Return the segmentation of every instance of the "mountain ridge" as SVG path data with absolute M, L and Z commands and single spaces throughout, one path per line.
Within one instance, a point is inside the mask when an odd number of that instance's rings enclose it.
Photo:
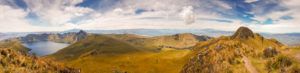
M 29 34 L 23 37 L 10 38 L 3 41 L 18 41 L 22 43 L 30 42 L 45 41 L 51 41 L 63 43 L 74 43 L 88 36 L 89 34 L 86 32 L 82 30 L 78 31 L 80 32 L 72 32 L 60 34 L 61 33 L 50 33 L 34 34 Z
M 228 72 L 239 73 L 247 73 L 249 72 L 245 66 L 244 65 L 244 60 L 241 58 L 249 57 L 254 58 L 259 57 L 264 55 L 260 54 L 265 52 L 262 51 L 265 50 L 269 47 L 273 49 L 278 49 L 285 45 L 283 45 L 283 44 L 274 39 L 267 39 L 260 35 L 256 33 L 254 33 L 249 29 L 246 27 L 242 27 L 237 30 L 235 34 L 231 36 L 223 36 L 205 42 L 201 42 L 194 46 L 192 50 L 193 50 L 194 56 L 190 58 L 189 62 L 185 65 L 181 71 L 181 73 L 224 73 Z M 235 69 L 235 68 L 239 68 L 240 69 Z
M 171 35 L 157 36 L 152 37 L 148 36 L 141 36 L 133 34 L 104 34 L 106 35 L 113 38 L 117 39 L 122 40 L 129 43 L 134 45 L 139 46 L 146 49 L 153 49 L 153 50 L 162 48 L 166 47 L 170 48 L 183 49 L 188 49 L 195 45 L 197 43 L 202 41 L 206 41 L 212 38 L 213 37 L 203 36 L 199 36 L 189 33 L 182 33 L 178 34 Z

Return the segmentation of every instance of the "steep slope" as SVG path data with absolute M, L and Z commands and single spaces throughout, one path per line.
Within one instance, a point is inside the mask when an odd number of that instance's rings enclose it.
M 141 51 L 140 49 L 136 48 L 136 47 L 126 43 L 122 41 L 121 41 L 111 38 L 101 35 L 92 35 L 73 44 L 65 48 L 60 50 L 55 53 L 48 56 L 46 57 L 52 59 L 56 61 L 62 61 L 75 60 L 81 57 L 92 56 L 101 54 L 114 55 L 126 53 L 132 53 Z
M 19 42 L 13 41 L 8 42 L 0 41 L 0 48 L 8 48 L 16 50 L 22 53 L 23 54 L 27 54 L 30 50 L 30 49 L 24 46 L 20 43 Z
M 274 39 L 266 39 L 262 36 L 258 34 L 253 33 L 249 28 L 245 27 L 240 27 L 234 35 L 230 36 L 222 36 L 218 38 L 205 42 L 201 42 L 191 49 L 193 50 L 194 56 L 190 58 L 189 62 L 184 66 L 181 72 L 182 73 L 235 73 L 241 73 L 254 72 L 252 71 L 248 71 L 252 69 L 249 69 L 249 68 L 245 66 L 244 62 L 248 62 L 247 58 L 250 58 L 251 63 L 258 63 L 264 65 L 266 60 L 256 61 L 258 59 L 264 59 L 268 60 L 273 58 L 268 58 L 271 57 L 275 57 L 277 53 L 275 53 L 277 49 L 283 46 L 284 45 Z M 258 68 L 259 73 L 260 72 L 264 72 L 265 67 L 263 68 Z M 275 50 L 275 52 L 267 52 L 270 50 Z M 254 65 L 254 67 L 258 67 L 258 65 Z M 271 53 L 271 56 L 269 56 L 269 53 Z M 253 64 L 249 64 L 247 65 L 251 65 Z M 266 58 L 263 57 L 265 56 Z
M 189 33 L 186 33 L 182 34 L 178 34 L 172 35 L 160 36 L 150 37 L 144 36 L 140 36 L 132 34 L 109 34 L 107 35 L 116 39 L 122 40 L 134 45 L 147 49 L 157 50 L 161 50 L 162 48 L 166 48 L 183 49 L 188 49 L 195 45 L 199 42 L 202 41 L 206 41 L 210 39 L 211 39 L 211 37 L 205 36 L 199 36 Z
M 54 62 L 52 62 L 45 60 L 37 58 L 33 56 L 27 56 L 23 55 L 20 53 L 12 49 L 0 48 L 0 73 L 75 73 L 79 72 L 79 71 L 72 68 L 67 67 L 62 65 L 60 65 Z
M 4 41 L 18 41 L 23 43 L 30 42 L 45 41 L 51 41 L 65 43 L 74 43 L 88 36 L 88 33 L 84 32 L 86 31 L 81 30 L 78 32 L 71 32 L 62 34 L 56 33 L 50 33 L 34 34 L 29 34 L 23 37 L 11 38 Z

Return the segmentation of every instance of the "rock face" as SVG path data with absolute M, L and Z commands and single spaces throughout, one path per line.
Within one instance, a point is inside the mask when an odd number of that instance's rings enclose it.
M 254 34 L 249 28 L 245 27 L 241 27 L 233 34 L 231 39 L 241 38 L 242 39 L 254 38 Z
M 247 69 L 244 65 L 242 58 L 245 56 L 253 55 L 258 55 L 259 51 L 262 52 L 264 48 L 269 47 L 278 48 L 284 45 L 281 44 L 281 43 L 274 39 L 267 39 L 262 36 L 258 34 L 254 34 L 251 30 L 246 27 L 240 27 L 233 36 L 224 36 L 207 41 L 198 43 L 197 45 L 192 48 L 193 52 L 195 53 L 193 57 L 190 58 L 189 62 L 185 65 L 181 71 L 181 73 L 248 73 Z M 240 69 L 235 69 L 238 68 Z
M 76 34 L 78 40 L 83 39 L 86 37 L 87 37 L 88 34 L 86 34 L 88 33 L 82 30 L 81 30 L 77 33 Z

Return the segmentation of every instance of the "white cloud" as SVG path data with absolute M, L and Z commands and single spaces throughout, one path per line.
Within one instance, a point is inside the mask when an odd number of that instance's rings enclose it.
M 5 5 L 0 5 L 0 32 L 26 32 L 43 31 L 61 31 L 69 29 L 76 28 L 76 25 L 69 23 L 64 24 L 66 25 L 51 27 L 39 26 L 31 24 L 30 25 L 30 20 L 25 17 L 30 13 L 27 11 L 22 10 L 24 9 L 16 8 L 12 8 L 11 6 Z
M 124 14 L 123 13 L 123 9 L 119 8 L 117 8 L 113 10 L 114 13 L 118 15 Z
M 242 21 L 237 19 L 230 19 L 222 16 L 221 14 L 234 15 L 232 11 L 234 9 L 230 6 L 235 6 L 220 0 L 146 0 L 122 0 L 113 4 L 104 10 L 94 10 L 90 8 L 80 7 L 75 5 L 82 2 L 82 0 L 25 0 L 28 7 L 27 11 L 20 9 L 13 9 L 17 7 L 11 6 L 7 6 L 0 11 L 1 24 L 0 30 L 7 31 L 44 31 L 65 30 L 74 28 L 91 29 L 126 29 L 139 28 L 160 29 L 164 29 L 168 28 L 173 29 L 208 28 L 222 30 L 229 30 L 233 31 L 240 26 L 247 26 L 251 28 L 255 31 L 266 32 L 300 32 L 300 30 L 294 28 L 300 28 L 300 13 L 296 13 L 300 11 L 299 0 L 289 0 L 279 4 L 290 9 L 283 11 L 273 11 L 269 13 L 261 15 L 258 13 L 263 13 L 266 9 L 262 6 L 257 5 L 256 7 L 254 3 L 252 3 L 254 11 L 252 12 L 255 16 L 252 18 L 263 22 L 270 18 L 273 20 L 279 20 L 270 25 L 262 25 L 255 23 L 242 23 Z M 42 20 L 54 25 L 49 27 L 32 25 L 25 17 L 30 12 L 35 13 Z M 227 23 L 215 21 L 198 20 L 202 18 L 207 19 L 212 19 L 229 20 L 233 23 Z M 78 23 L 70 23 L 69 21 L 76 18 L 87 15 L 88 14 L 87 18 L 78 21 Z M 280 18 L 287 15 L 291 16 L 294 19 L 288 20 L 281 20 Z M 146 10 L 146 11 L 136 15 L 135 11 L 141 9 Z M 253 0 L 246 0 L 246 2 L 256 2 L 258 3 L 263 1 Z M 103 2 L 110 2 L 112 1 L 106 0 Z M 13 26 L 3 25 L 5 24 L 10 24 Z M 101 3 L 102 4 L 106 4 L 110 5 L 110 3 Z M 0 4 L 5 3 L 0 0 Z M 184 25 L 186 24 L 194 24 L 192 25 Z M 286 29 L 281 29 L 280 27 L 284 28 Z
M 195 17 L 193 11 L 193 7 L 191 6 L 186 6 L 185 8 L 184 6 L 180 14 L 182 18 L 182 20 L 183 18 L 186 24 L 191 24 L 195 22 Z
M 0 5 L 0 30 L 1 32 L 12 31 L 16 30 L 17 31 L 18 31 L 26 29 L 24 27 L 30 26 L 29 25 L 27 21 L 26 21 L 24 17 L 29 13 L 24 11 L 25 10 L 19 9 L 14 9 L 9 6 L 4 5 Z M 22 28 L 20 28 L 21 26 Z
M 250 3 L 260 1 L 258 0 L 245 0 L 245 2 Z
M 265 22 L 268 18 L 269 19 L 273 20 L 273 24 L 266 25 L 256 24 L 258 23 L 251 24 L 252 29 L 253 28 L 256 28 L 258 31 L 263 32 L 281 33 L 294 32 L 300 32 L 299 27 L 300 29 L 300 12 L 299 14 L 300 8 L 299 9 L 300 5 L 299 6 L 300 1 L 298 0 L 285 0 L 281 2 L 279 0 L 278 5 L 280 6 L 275 7 L 269 12 L 265 14 L 259 14 L 265 12 L 264 10 L 268 10 L 264 7 L 260 6 L 257 6 L 253 9 L 259 9 L 257 10 L 253 10 L 252 12 L 255 16 L 252 18 L 261 22 Z M 288 16 L 292 18 L 287 20 L 281 18 L 285 16 Z M 286 8 L 286 10 L 281 10 L 277 8 Z M 275 3 L 273 2 L 272 2 L 270 3 Z
M 79 7 L 75 6 L 77 4 L 82 2 L 82 0 L 25 0 L 26 4 L 28 5 L 28 9 L 32 12 L 34 13 L 40 18 L 45 21 L 49 22 L 51 24 L 55 25 L 64 24 L 73 19 L 74 18 L 81 16 L 84 16 L 84 14 L 88 13 L 93 11 L 93 9 L 83 7 Z
M 144 24 L 148 24 L 157 25 L 170 24 L 171 26 L 176 19 L 176 21 L 180 21 L 182 22 L 176 24 L 191 24 L 195 22 L 197 18 L 208 18 L 221 19 L 217 12 L 207 12 L 206 8 L 210 8 L 215 9 L 219 11 L 230 9 L 232 9 L 232 7 L 226 3 L 222 1 L 213 1 L 209 2 L 205 1 L 185 0 L 146 0 L 148 1 L 140 0 L 124 0 L 119 3 L 113 6 L 112 7 L 111 5 L 112 9 L 107 9 L 110 10 L 103 13 L 102 13 L 101 17 L 99 17 L 87 20 L 80 21 L 79 25 L 85 28 L 85 27 L 89 27 L 96 28 L 91 26 L 107 26 L 117 24 L 124 26 L 126 25 L 135 26 L 140 26 Z M 143 18 L 157 18 L 162 21 L 165 23 L 157 23 L 153 22 L 153 19 L 140 19 Z M 142 13 L 140 14 L 135 14 L 135 11 L 139 9 L 143 9 L 147 11 Z M 142 21 L 146 23 L 139 23 L 137 22 Z M 199 9 L 193 9 L 193 7 L 197 8 Z M 90 15 L 94 17 L 94 14 Z M 146 20 L 150 21 L 148 22 L 144 21 Z M 99 27 L 98 29 L 103 29 Z M 119 26 L 115 26 L 113 27 L 117 27 Z M 174 27 L 173 25 L 171 28 Z

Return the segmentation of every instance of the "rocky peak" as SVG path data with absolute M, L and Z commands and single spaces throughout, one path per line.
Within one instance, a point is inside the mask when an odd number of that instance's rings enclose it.
M 232 35 L 231 39 L 241 38 L 244 39 L 248 39 L 250 37 L 254 38 L 254 34 L 249 28 L 245 27 L 241 26 L 243 27 L 241 27 Z
M 86 32 L 82 30 L 81 30 L 76 34 L 87 34 L 87 32 Z

